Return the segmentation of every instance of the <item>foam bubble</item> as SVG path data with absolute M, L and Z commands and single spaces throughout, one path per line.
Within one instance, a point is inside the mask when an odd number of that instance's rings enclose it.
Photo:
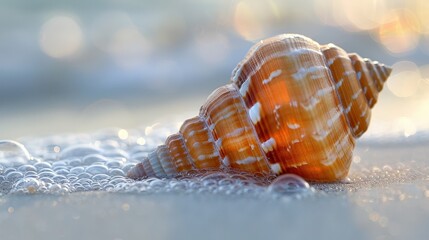
M 285 174 L 276 178 L 269 186 L 267 190 L 268 192 L 279 195 L 291 195 L 302 194 L 311 192 L 312 189 L 310 187 L 308 182 L 307 182 L 302 178 L 294 174 Z

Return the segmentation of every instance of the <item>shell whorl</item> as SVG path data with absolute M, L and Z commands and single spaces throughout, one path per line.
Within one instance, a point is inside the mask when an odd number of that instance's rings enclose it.
M 342 49 L 332 44 L 321 45 L 310 39 L 300 35 L 284 34 L 262 41 L 255 45 L 233 71 L 231 83 L 216 89 L 201 108 L 199 116 L 186 120 L 181 127 L 179 133 L 169 136 L 164 145 L 160 146 L 146 158 L 129 171 L 128 176 L 132 178 L 153 177 L 174 177 L 177 173 L 194 170 L 231 168 L 237 170 L 255 173 L 272 174 L 295 173 L 308 180 L 319 181 L 334 181 L 344 178 L 348 172 L 356 138 L 360 137 L 367 129 L 370 121 L 371 109 L 377 101 L 378 94 L 392 69 L 377 62 L 362 58 L 356 54 L 348 54 Z

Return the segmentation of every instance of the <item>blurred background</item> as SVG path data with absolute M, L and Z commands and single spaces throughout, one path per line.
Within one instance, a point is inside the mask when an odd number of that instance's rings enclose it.
M 350 52 L 357 52 L 361 55 L 393 66 L 394 70 L 375 107 L 369 134 L 384 134 L 397 131 L 407 137 L 429 127 L 429 1 L 341 0 L 304 0 L 298 1 L 276 0 L 231 0 L 169 1 L 129 0 L 58 1 L 38 0 L 33 1 L 13 0 L 0 0 L 0 139 L 47 135 L 68 132 L 86 132 L 109 127 L 132 128 L 167 121 L 179 122 L 198 113 L 199 108 L 212 90 L 228 82 L 232 71 L 254 43 L 264 38 L 283 33 L 297 33 L 306 35 L 322 44 L 332 42 Z

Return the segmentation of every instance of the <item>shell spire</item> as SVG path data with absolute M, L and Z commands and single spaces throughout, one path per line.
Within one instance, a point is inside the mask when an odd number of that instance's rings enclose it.
M 392 69 L 375 61 L 364 59 L 355 53 L 349 54 L 342 49 L 332 44 L 322 45 L 304 36 L 291 34 L 285 34 L 264 40 L 255 45 L 233 71 L 231 83 L 216 89 L 208 98 L 200 110 L 199 116 L 186 120 L 181 127 L 179 132 L 168 137 L 165 143 L 159 147 L 128 172 L 128 176 L 135 179 L 147 177 L 173 177 L 181 172 L 208 169 L 215 170 L 232 169 L 245 172 L 280 175 L 286 173 L 295 173 L 308 180 L 328 182 L 343 179 L 348 174 L 356 138 L 360 137 L 367 129 L 370 121 L 371 109 L 377 101 L 378 95 L 382 88 Z

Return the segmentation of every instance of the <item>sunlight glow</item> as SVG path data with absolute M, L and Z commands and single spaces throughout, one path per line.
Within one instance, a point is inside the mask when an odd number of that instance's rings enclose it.
M 121 140 L 125 140 L 127 139 L 129 135 L 127 130 L 123 129 L 120 129 L 118 132 L 118 136 Z
M 145 145 L 146 144 L 146 140 L 142 137 L 138 137 L 136 140 L 136 143 L 139 145 Z
M 419 39 L 419 33 L 420 29 L 419 22 L 415 15 L 410 11 L 406 9 L 391 10 L 389 13 L 385 15 L 383 23 L 380 27 L 378 33 L 379 40 L 387 50 L 394 54 L 407 52 L 415 49 L 418 43 Z
M 407 61 L 396 62 L 392 67 L 393 69 L 392 75 L 386 83 L 388 88 L 392 93 L 398 97 L 409 97 L 415 94 L 418 89 L 419 85 L 421 81 L 421 77 L 419 69 L 415 63 Z
M 262 37 L 263 37 L 264 33 L 263 24 L 261 20 L 258 15 L 257 9 L 253 9 L 247 2 L 243 1 L 237 4 L 234 16 L 234 26 L 237 32 L 245 39 L 249 41 L 254 41 Z

